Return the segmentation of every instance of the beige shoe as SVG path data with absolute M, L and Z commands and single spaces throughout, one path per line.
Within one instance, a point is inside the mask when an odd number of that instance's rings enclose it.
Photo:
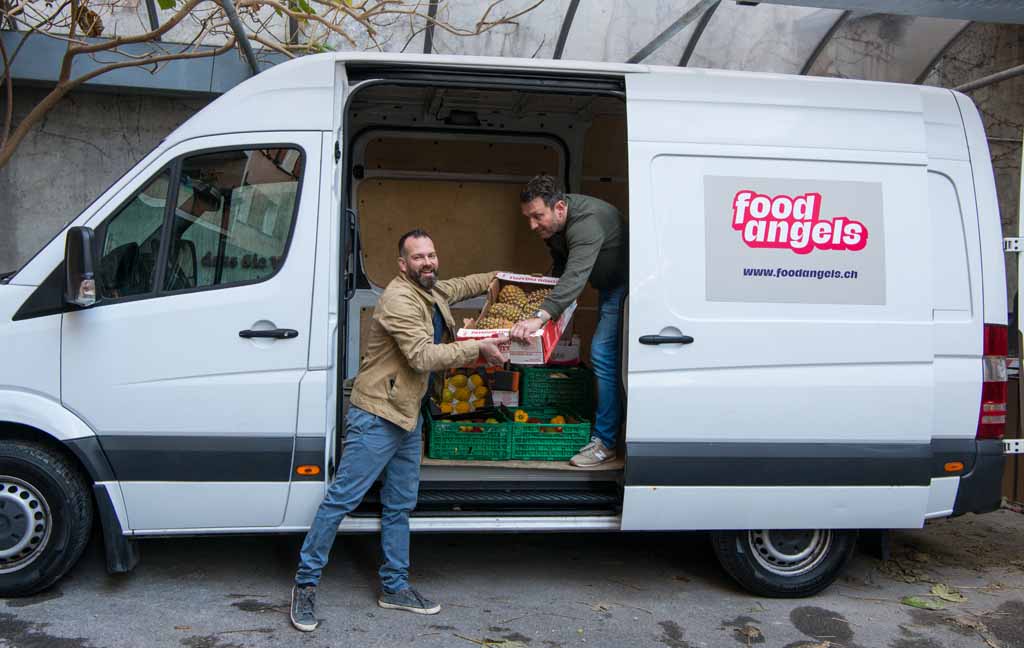
M 594 438 L 590 443 L 585 446 L 570 460 L 570 464 L 576 467 L 591 467 L 615 460 L 617 455 L 615 450 L 606 448 L 601 440 Z

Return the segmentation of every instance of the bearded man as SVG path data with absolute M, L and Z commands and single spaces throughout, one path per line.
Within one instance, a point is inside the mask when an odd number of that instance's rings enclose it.
M 300 560 L 293 587 L 290 614 L 292 625 L 302 631 L 313 631 L 319 623 L 315 613 L 316 589 L 342 519 L 359 505 L 369 488 L 383 473 L 381 529 L 383 563 L 380 568 L 381 588 L 379 607 L 435 615 L 442 608 L 409 586 L 409 516 L 417 501 L 420 470 L 422 418 L 420 412 L 432 372 L 473 365 L 479 358 L 489 365 L 501 365 L 507 360 L 499 347 L 508 337 L 452 342 L 455 325 L 450 308 L 453 304 L 485 293 L 496 273 L 492 272 L 438 281 L 439 260 L 429 233 L 416 228 L 399 238 L 398 273 L 379 298 L 370 327 L 367 349 L 354 382 L 339 469 L 322 502 L 301 549 Z

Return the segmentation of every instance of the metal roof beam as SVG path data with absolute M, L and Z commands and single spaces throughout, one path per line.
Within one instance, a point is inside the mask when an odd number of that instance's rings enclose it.
M 766 4 L 779 4 L 865 12 L 967 20 L 983 22 L 1024 24 L 1024 3 L 1019 0 L 901 0 L 897 2 L 890 0 L 760 0 Z
M 689 24 L 698 19 L 708 10 L 721 0 L 700 0 L 679 18 L 649 43 L 628 59 L 627 63 L 639 63 L 655 52 Z
M 975 80 L 955 87 L 955 91 L 968 92 L 973 90 L 991 85 L 1013 78 L 1024 75 L 1024 65 L 1019 65 L 997 73 L 980 78 Z
M 171 61 L 160 65 L 155 72 L 150 71 L 151 66 L 123 68 L 100 75 L 84 84 L 83 89 L 156 94 L 189 95 L 213 95 L 225 92 L 250 76 L 251 67 L 232 50 L 215 57 Z M 67 47 L 65 42 L 36 33 L 31 34 L 12 66 L 12 77 L 15 83 L 51 85 L 57 82 L 61 63 Z M 77 77 L 104 65 L 90 56 L 78 56 L 73 60 L 72 75 Z M 17 46 L 27 33 L 2 30 L 0 36 L 10 52 Z M 127 45 L 119 49 L 132 56 L 143 56 L 153 51 L 153 47 L 146 44 Z M 264 52 L 261 70 L 284 61 L 286 57 L 278 53 Z M 159 46 L 165 52 L 188 46 L 161 42 Z M 106 39 L 84 38 L 88 42 L 101 42 Z M 204 46 L 199 49 L 216 49 Z
M 701 17 L 695 28 L 695 30 L 685 48 L 678 65 L 682 67 L 687 66 L 692 55 L 699 41 L 715 12 L 721 4 L 720 1 L 714 3 Z
M 556 44 L 553 57 L 555 59 L 561 59 L 564 49 L 568 34 L 571 28 L 580 0 L 571 0 L 570 4 L 563 19 Z
M 423 45 L 423 54 L 429 54 L 433 53 L 433 39 L 435 28 L 435 23 L 438 7 L 438 0 L 429 0 L 428 7 L 428 16 Z
M 836 20 L 819 42 L 808 58 L 805 62 L 800 72 L 801 76 L 809 74 L 817 60 L 840 28 L 853 13 L 850 11 L 844 11 Z

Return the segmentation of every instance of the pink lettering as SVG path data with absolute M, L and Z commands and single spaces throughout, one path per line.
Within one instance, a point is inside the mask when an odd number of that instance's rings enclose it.
M 732 203 L 732 227 L 739 232 L 744 243 L 750 248 L 763 248 L 788 249 L 798 254 L 808 254 L 815 249 L 860 251 L 867 245 L 868 229 L 863 223 L 843 216 L 837 216 L 829 220 L 821 219 L 822 195 L 814 192 L 796 196 L 781 195 L 769 196 L 745 189 L 735 193 Z

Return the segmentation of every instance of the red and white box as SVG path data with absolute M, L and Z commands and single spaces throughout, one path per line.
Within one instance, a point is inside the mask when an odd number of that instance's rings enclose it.
M 577 305 L 574 300 L 557 319 L 548 322 L 532 335 L 529 342 L 525 344 L 509 342 L 507 346 L 503 345 L 501 349 L 508 353 L 510 361 L 515 364 L 532 365 L 541 365 L 547 363 L 551 357 L 563 334 L 569 326 Z M 499 272 L 489 288 L 486 301 L 481 313 L 487 312 L 491 304 L 496 302 L 501 288 L 508 284 L 520 285 L 526 289 L 535 288 L 552 287 L 558 283 L 559 278 Z M 474 329 L 470 324 L 458 330 L 456 340 L 486 339 L 508 333 L 509 329 Z

